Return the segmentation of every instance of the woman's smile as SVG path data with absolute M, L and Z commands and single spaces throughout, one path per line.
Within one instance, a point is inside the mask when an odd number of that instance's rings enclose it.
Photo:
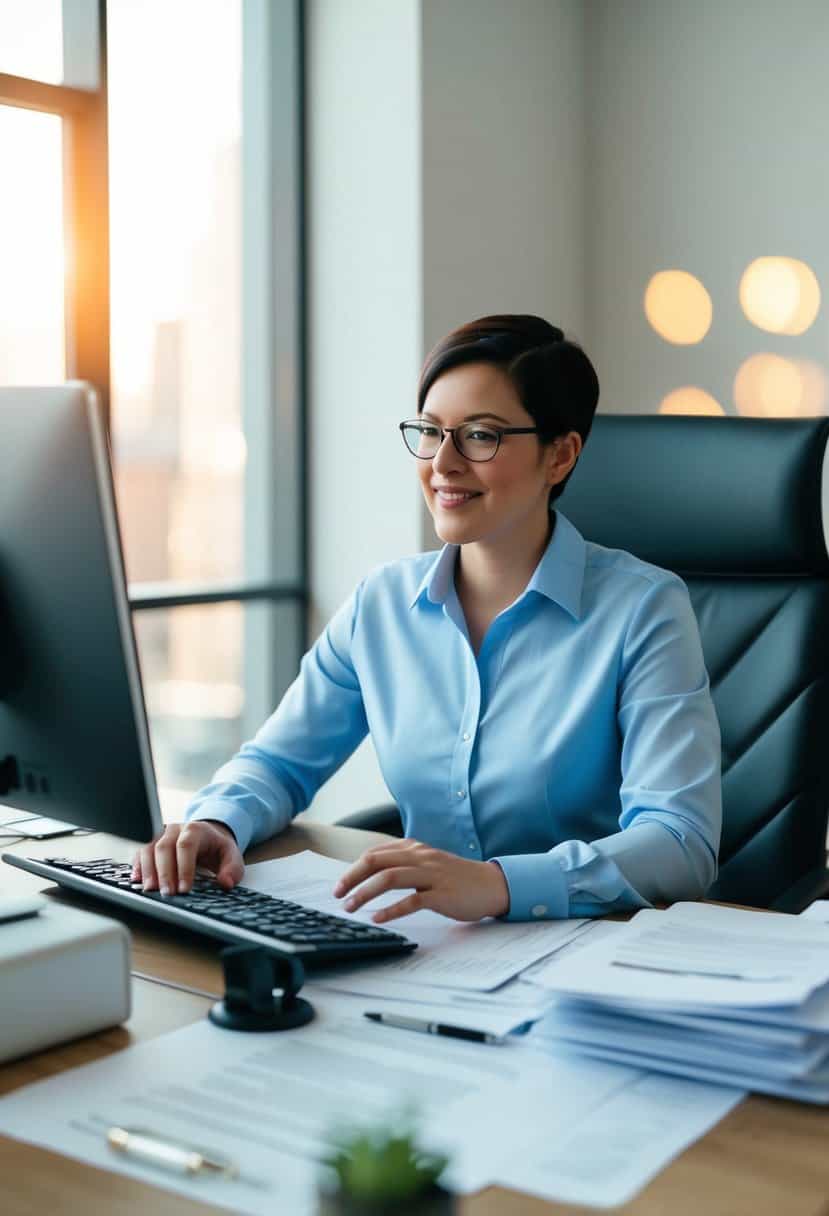
M 432 486 L 438 505 L 445 509 L 456 509 L 467 505 L 475 499 L 481 496 L 481 492 L 448 486 L 436 486 Z

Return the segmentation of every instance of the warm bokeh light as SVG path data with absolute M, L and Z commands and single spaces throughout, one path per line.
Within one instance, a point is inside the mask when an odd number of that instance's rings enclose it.
M 723 416 L 725 411 L 718 401 L 711 395 L 705 391 L 695 386 L 683 386 L 667 394 L 658 407 L 658 413 L 667 415 Z
M 742 309 L 747 319 L 759 328 L 772 333 L 795 335 L 803 334 L 814 322 L 820 307 L 821 295 L 818 281 L 814 273 L 806 263 L 791 257 L 758 257 L 745 270 L 740 281 L 739 296 Z
M 688 272 L 673 269 L 658 272 L 649 280 L 644 297 L 644 312 L 651 326 L 666 341 L 679 345 L 691 345 L 701 341 L 710 328 L 713 312 L 711 298 L 701 281 Z
M 770 353 L 759 353 L 748 358 L 738 370 L 734 385 L 734 396 L 738 413 L 748 417 L 785 418 L 819 416 L 825 412 L 827 396 L 827 376 L 823 368 L 811 361 L 789 359 Z

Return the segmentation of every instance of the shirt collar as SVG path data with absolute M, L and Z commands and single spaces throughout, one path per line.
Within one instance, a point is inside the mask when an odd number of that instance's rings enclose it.
M 553 535 L 524 592 L 533 591 L 557 603 L 576 619 L 580 619 L 581 602 L 586 556 L 586 544 L 580 533 L 567 518 L 557 511 Z M 432 603 L 441 604 L 446 601 L 452 583 L 459 546 L 446 543 L 426 571 L 410 604 L 411 609 L 424 595 Z
M 435 559 L 427 569 L 409 606 L 412 608 L 424 595 L 432 603 L 440 604 L 444 603 L 448 595 L 453 578 L 456 560 L 459 549 L 459 545 L 447 544 L 439 551 Z
M 586 543 L 577 529 L 560 511 L 556 511 L 556 524 L 550 541 L 527 586 L 526 591 L 534 591 L 556 602 L 578 621 L 581 613 L 581 601 L 586 559 Z

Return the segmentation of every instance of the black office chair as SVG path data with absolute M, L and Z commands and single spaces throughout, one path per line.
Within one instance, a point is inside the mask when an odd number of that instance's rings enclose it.
M 680 574 L 687 583 L 697 617 L 722 735 L 724 817 L 719 876 L 708 896 L 721 900 L 796 912 L 829 889 L 826 855 L 827 820 L 829 816 L 829 566 L 822 514 L 823 468 L 829 428 L 828 419 L 783 420 L 602 415 L 597 418 L 585 452 L 561 500 L 561 509 L 589 541 L 628 551 Z M 401 834 L 398 808 L 384 806 L 348 816 L 341 823 Z

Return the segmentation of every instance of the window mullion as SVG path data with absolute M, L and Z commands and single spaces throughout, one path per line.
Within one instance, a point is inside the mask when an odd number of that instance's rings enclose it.
M 130 583 L 128 590 L 130 606 L 133 610 L 146 610 L 228 602 L 245 602 L 262 600 L 304 602 L 307 594 L 304 587 L 298 584 L 257 583 L 213 586 L 184 586 L 174 583 Z
M 94 105 L 96 97 L 95 92 L 59 85 L 51 84 L 23 77 L 0 73 L 0 104 L 38 110 L 65 116 L 84 113 Z
M 296 674 L 304 639 L 304 550 L 301 318 L 301 193 L 300 16 L 298 0 L 245 0 L 243 7 L 243 121 L 242 202 L 243 224 L 242 302 L 243 322 L 242 397 L 248 456 L 245 483 L 245 569 L 248 576 L 301 586 L 301 613 L 288 612 L 285 604 L 251 622 L 245 636 L 245 733 L 252 734 Z

